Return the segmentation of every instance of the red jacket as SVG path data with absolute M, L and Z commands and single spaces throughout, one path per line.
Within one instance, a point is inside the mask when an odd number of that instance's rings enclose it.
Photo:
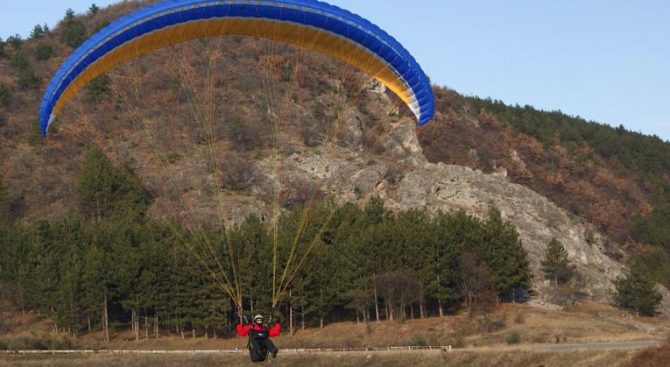
M 268 337 L 274 337 L 280 335 L 281 325 L 278 323 L 273 326 L 274 327 L 268 328 L 264 326 L 259 326 L 255 324 L 253 325 L 248 325 L 244 326 L 240 324 L 237 325 L 237 331 L 240 336 L 247 336 L 250 329 L 264 331 L 268 331 Z

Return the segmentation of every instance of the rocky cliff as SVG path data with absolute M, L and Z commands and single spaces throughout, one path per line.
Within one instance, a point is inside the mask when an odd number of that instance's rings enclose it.
M 255 171 L 248 177 L 248 187 L 241 192 L 228 191 L 222 196 L 217 195 L 215 177 L 206 174 L 205 164 L 199 163 L 197 154 L 176 163 L 174 169 L 182 183 L 186 199 L 192 211 L 204 222 L 214 223 L 219 218 L 218 209 L 224 208 L 224 218 L 230 222 L 239 222 L 250 214 L 255 214 L 271 223 L 274 211 L 271 205 L 279 171 L 283 198 L 306 201 L 305 195 L 314 190 L 322 197 L 331 197 L 340 202 L 354 202 L 362 206 L 373 196 L 381 196 L 392 210 L 421 209 L 426 208 L 430 211 L 462 210 L 484 217 L 491 205 L 497 207 L 506 219 L 515 225 L 528 252 L 534 278 L 534 289 L 544 295 L 551 286 L 543 277 L 540 265 L 548 244 L 554 237 L 564 244 L 577 271 L 575 287 L 596 301 L 609 302 L 614 281 L 621 272 L 623 266 L 616 260 L 623 256 L 620 250 L 590 224 L 558 207 L 548 199 L 524 186 L 510 182 L 504 169 L 488 174 L 463 166 L 429 163 L 424 156 L 416 135 L 415 122 L 410 119 L 399 119 L 378 142 L 383 148 L 380 154 L 372 154 L 369 149 L 360 148 L 361 129 L 357 110 L 352 109 L 341 115 L 342 135 L 347 138 L 335 141 L 325 149 L 313 148 L 298 144 L 292 147 L 290 154 L 282 155 L 278 165 L 273 156 L 267 156 L 248 163 Z M 153 175 L 154 169 L 140 174 L 145 179 L 145 185 L 160 193 L 152 211 L 157 216 L 169 214 L 175 203 L 170 203 L 169 188 Z M 393 109 L 390 102 L 383 97 L 376 108 Z

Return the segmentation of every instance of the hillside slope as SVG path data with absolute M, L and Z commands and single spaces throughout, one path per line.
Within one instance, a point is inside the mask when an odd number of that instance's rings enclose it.
M 566 146 L 557 134 L 553 145 L 514 128 L 477 100 L 465 98 L 452 91 L 436 87 L 439 111 L 434 121 L 416 135 L 409 111 L 383 88 L 363 74 L 321 55 L 268 41 L 236 37 L 191 42 L 147 55 L 120 67 L 77 98 L 65 112 L 45 143 L 40 137 L 35 120 L 45 84 L 73 49 L 62 42 L 63 25 L 39 39 L 26 41 L 19 47 L 3 44 L 5 57 L 0 57 L 0 81 L 7 91 L 6 103 L 0 107 L 0 163 L 3 179 L 18 200 L 12 204 L 15 217 L 23 221 L 59 217 L 77 208 L 76 191 L 79 164 L 85 151 L 92 146 L 101 148 L 118 163 L 131 162 L 152 200 L 151 215 L 161 217 L 193 215 L 204 223 L 217 224 L 220 207 L 225 207 L 227 221 L 235 223 L 252 214 L 271 219 L 277 208 L 307 202 L 314 187 L 318 197 L 361 203 L 379 194 L 395 209 L 427 206 L 433 210 L 463 209 L 483 216 L 489 205 L 495 205 L 518 227 L 530 256 L 538 291 L 546 288 L 538 266 L 546 245 L 554 237 L 562 240 L 583 277 L 583 289 L 598 300 L 607 300 L 612 281 L 619 273 L 626 249 L 638 250 L 643 246 L 632 239 L 631 227 L 635 217 L 652 213 L 659 186 L 670 183 L 667 173 L 658 177 L 661 183 L 652 183 L 635 170 L 626 170 L 618 156 L 605 156 L 587 143 L 577 147 Z M 146 3 L 125 2 L 79 18 L 89 33 Z M 51 45 L 55 56 L 40 61 L 36 52 L 40 45 Z M 33 83 L 25 83 L 26 70 L 35 71 Z M 281 193 L 273 194 L 277 182 L 281 182 Z M 273 126 L 281 126 L 277 136 Z

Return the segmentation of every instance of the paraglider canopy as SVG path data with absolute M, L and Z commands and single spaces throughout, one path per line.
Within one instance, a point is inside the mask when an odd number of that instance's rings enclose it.
M 359 16 L 326 3 L 314 0 L 291 0 L 269 1 L 237 0 L 216 1 L 194 0 L 168 0 L 141 9 L 114 22 L 89 39 L 68 58 L 53 78 L 43 98 L 40 113 L 40 125 L 44 136 L 55 118 L 74 95 L 88 83 L 103 73 L 121 63 L 149 52 L 172 45 L 200 38 L 225 35 L 241 35 L 265 38 L 315 50 L 333 56 L 371 75 L 392 90 L 412 111 L 421 125 L 431 120 L 434 113 L 434 98 L 429 80 L 415 60 L 399 42 L 375 25 Z

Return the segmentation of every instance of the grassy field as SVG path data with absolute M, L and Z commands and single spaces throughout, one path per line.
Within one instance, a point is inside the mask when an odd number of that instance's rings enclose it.
M 504 367 L 564 367 L 568 366 L 581 367 L 601 366 L 614 367 L 626 367 L 634 355 L 635 351 L 562 352 L 558 353 L 550 353 L 515 351 L 501 352 L 474 352 L 459 351 L 455 352 L 395 352 L 388 354 L 375 353 L 300 355 L 282 355 L 268 363 L 275 366 L 310 367 L 342 366 L 393 367 L 487 367 L 491 366 Z M 247 356 L 188 355 L 91 355 L 89 356 L 0 356 L 0 367 L 8 366 L 43 367 L 74 367 L 83 366 L 110 367 L 179 367 L 183 366 L 198 367 L 225 367 L 253 366 Z
M 486 320 L 481 317 L 470 317 L 465 314 L 451 315 L 443 319 L 437 318 L 409 320 L 402 326 L 390 321 L 366 323 L 340 323 L 321 328 L 298 329 L 294 336 L 285 334 L 273 340 L 283 351 L 278 359 L 269 363 L 277 366 L 312 367 L 324 366 L 413 367 L 452 366 L 548 367 L 553 366 L 662 367 L 670 357 L 670 345 L 659 349 L 635 350 L 609 350 L 566 352 L 544 352 L 524 350 L 529 344 L 542 343 L 555 344 L 664 339 L 670 335 L 670 322 L 667 316 L 651 318 L 636 317 L 608 306 L 587 303 L 570 310 L 554 310 L 523 305 L 505 304 Z M 27 315 L 14 319 L 12 329 L 5 330 L 0 337 L 0 349 L 114 349 L 125 350 L 148 349 L 174 350 L 225 349 L 244 348 L 246 338 L 205 338 L 201 335 L 183 340 L 181 336 L 162 334 L 158 340 L 152 338 L 134 341 L 129 331 L 123 330 L 114 332 L 112 343 L 105 343 L 100 332 L 73 338 L 64 333 L 54 334 L 49 332 L 48 320 L 42 320 Z M 101 355 L 76 355 L 0 355 L 0 367 L 13 366 L 75 367 L 80 366 L 111 367 L 128 366 L 155 367 L 187 366 L 192 367 L 225 366 L 254 366 L 245 355 Z M 316 354 L 290 354 L 288 348 L 338 348 L 395 345 L 452 345 L 458 348 L 451 352 L 401 352 L 381 353 L 375 352 Z M 512 343 L 510 335 L 518 336 Z
M 408 320 L 403 326 L 389 321 L 365 323 L 348 322 L 329 325 L 323 329 L 316 328 L 298 329 L 293 337 L 286 334 L 274 339 L 279 348 L 346 348 L 351 347 L 411 345 L 452 345 L 458 348 L 509 345 L 512 336 L 516 336 L 514 344 L 552 343 L 588 343 L 592 342 L 667 339 L 670 335 L 670 322 L 666 316 L 652 318 L 636 317 L 611 307 L 597 304 L 585 304 L 568 311 L 552 310 L 523 305 L 505 304 L 485 321 L 482 317 L 469 317 L 465 314 L 453 315 L 443 319 L 435 318 Z M 112 343 L 105 343 L 100 332 L 74 338 L 62 333 L 55 335 L 49 332 L 47 321 L 31 322 L 29 317 L 18 323 L 12 330 L 0 334 L 0 349 L 225 349 L 244 348 L 245 338 L 206 338 L 201 333 L 194 339 L 188 336 L 182 341 L 181 336 L 162 334 L 159 340 L 151 338 L 134 341 L 128 330 L 114 331 Z
M 664 339 L 670 336 L 670 322 L 665 318 L 633 317 L 626 313 L 610 307 L 597 304 L 587 304 L 570 311 L 549 310 L 525 305 L 505 304 L 485 321 L 482 317 L 470 317 L 465 314 L 453 315 L 444 319 L 434 318 L 409 320 L 403 325 L 387 321 L 367 324 L 351 322 L 328 325 L 325 329 L 316 328 L 298 329 L 294 336 L 285 334 L 275 339 L 278 346 L 285 348 L 341 348 L 375 346 L 381 347 L 399 345 L 453 345 L 457 347 L 474 347 L 506 345 L 513 334 L 519 335 L 519 344 L 542 343 L 581 343 L 654 339 Z M 128 335 L 118 335 L 107 349 L 150 349 L 156 347 L 160 349 L 221 349 L 241 347 L 245 344 L 244 338 L 208 340 L 203 338 L 181 340 L 176 336 L 159 340 L 123 341 L 132 338 Z M 98 336 L 90 339 L 83 338 L 80 343 L 104 348 Z

